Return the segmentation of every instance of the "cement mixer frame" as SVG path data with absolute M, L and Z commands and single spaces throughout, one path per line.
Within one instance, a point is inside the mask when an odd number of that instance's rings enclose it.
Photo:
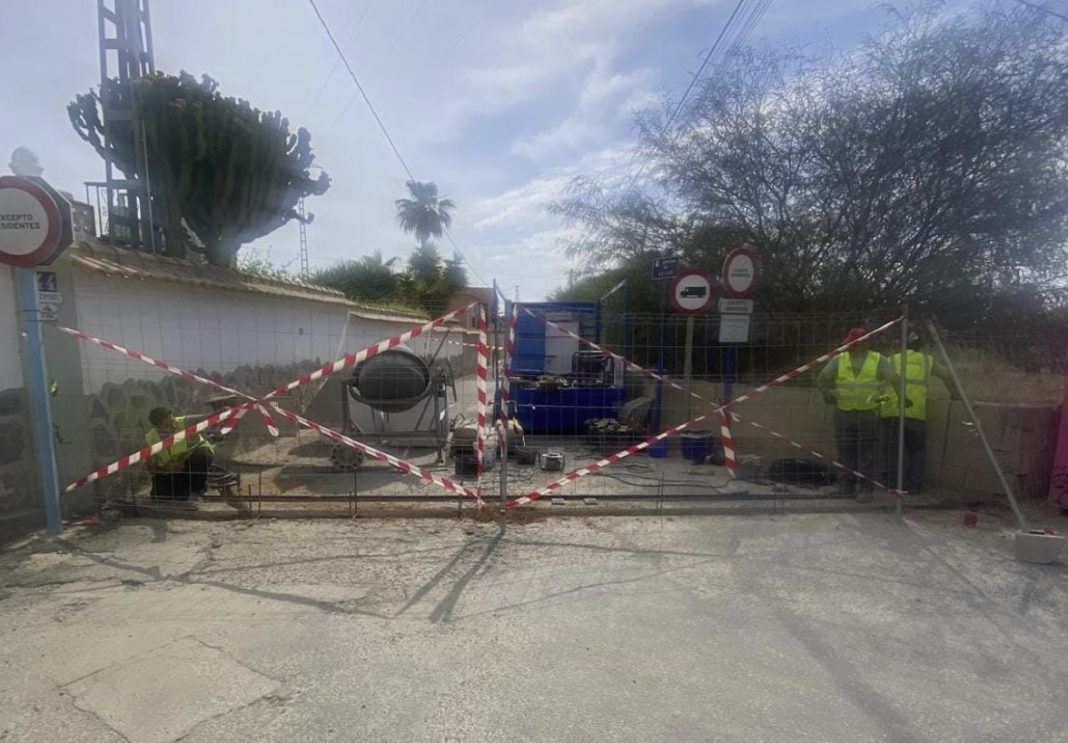
M 457 399 L 454 375 L 447 356 L 436 365 L 437 353 L 428 361 L 408 349 L 399 347 L 381 353 L 357 365 L 341 385 L 342 433 L 375 447 L 410 448 L 431 448 L 436 450 L 436 463 L 444 462 L 450 429 L 448 390 L 452 389 L 454 403 Z M 385 366 L 391 361 L 403 360 L 409 379 L 398 379 L 395 386 L 388 389 L 394 394 L 373 396 L 366 394 L 361 388 L 361 378 L 372 365 Z M 339 470 L 352 471 L 361 465 L 365 458 L 362 452 L 337 443 L 331 448 L 330 460 Z M 420 391 L 411 394 L 416 361 L 423 375 Z M 380 375 L 372 380 L 378 382 L 378 390 L 381 394 L 384 375 Z M 406 382 L 410 393 L 403 395 Z

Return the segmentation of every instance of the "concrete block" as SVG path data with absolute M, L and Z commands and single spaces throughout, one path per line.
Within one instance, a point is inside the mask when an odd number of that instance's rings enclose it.
M 1065 542 L 1065 536 L 1049 534 L 1041 530 L 1032 530 L 1017 533 L 1015 537 L 1015 554 L 1017 561 L 1041 564 L 1048 564 L 1053 562 L 1063 549 Z

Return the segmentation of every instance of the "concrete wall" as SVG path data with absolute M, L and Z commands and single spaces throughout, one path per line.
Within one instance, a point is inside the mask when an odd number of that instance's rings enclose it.
M 0 266 L 0 390 L 21 388 L 23 384 L 23 375 L 19 351 L 19 330 L 17 296 L 14 275 L 14 269 L 7 266 Z
M 38 491 L 35 460 L 33 453 L 33 433 L 23 381 L 21 328 L 18 310 L 18 298 L 13 269 L 6 266 L 0 266 L 0 538 L 8 533 L 43 523 L 43 504 L 35 497 Z
M 745 421 L 734 424 L 732 430 L 739 455 L 756 454 L 768 461 L 779 458 L 812 458 L 808 454 L 748 423 L 752 421 L 826 455 L 835 455 L 831 411 L 814 388 L 785 386 L 757 396 L 737 406 L 737 412 Z M 1013 490 L 1023 499 L 1042 500 L 1047 497 L 1061 407 L 1053 404 L 1000 404 L 979 401 L 974 405 Z M 960 492 L 995 493 L 1003 492 L 963 404 L 938 395 L 948 395 L 933 382 L 928 414 L 927 481 L 929 485 Z M 681 392 L 668 388 L 665 397 L 666 425 L 674 425 L 700 414 L 702 404 Z M 710 400 L 720 400 L 721 385 L 696 381 L 692 391 Z M 707 428 L 719 428 L 717 422 Z

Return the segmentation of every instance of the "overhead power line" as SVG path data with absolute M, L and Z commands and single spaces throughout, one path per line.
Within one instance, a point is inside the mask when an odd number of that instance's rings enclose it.
M 368 0 L 349 33 L 341 48 L 347 48 L 358 30 L 374 2 L 374 0 Z M 320 86 L 311 104 L 313 109 L 317 104 L 341 62 L 340 58 L 335 60 L 333 65 Z
M 688 98 L 704 74 L 724 39 L 731 31 L 746 4 L 746 0 L 738 0 L 734 8 L 682 95 L 663 126 L 663 131 L 668 131 L 683 109 Z M 756 5 L 751 7 L 749 18 L 743 23 L 742 28 L 729 50 L 737 47 L 747 38 L 770 4 L 770 0 L 757 0 Z M 624 191 L 624 195 L 629 195 L 648 164 L 649 156 L 646 155 Z
M 308 1 L 352 80 L 383 134 L 397 159 L 410 179 L 415 180 L 414 175 L 401 154 L 388 130 L 368 96 L 326 21 L 314 0 Z
M 338 56 L 350 76 L 388 143 L 394 155 L 411 181 L 416 181 L 415 176 L 400 152 L 388 129 L 369 98 L 333 33 L 314 0 L 307 0 L 335 49 Z M 484 283 L 488 283 L 466 257 L 448 230 L 444 228 L 444 233 L 453 247 L 457 256 L 464 262 L 475 276 Z

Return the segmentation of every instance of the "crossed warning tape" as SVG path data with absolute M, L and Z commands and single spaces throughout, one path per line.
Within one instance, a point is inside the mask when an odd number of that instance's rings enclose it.
M 506 507 L 513 508 L 528 504 L 566 485 L 651 446 L 710 418 L 714 415 L 720 416 L 729 409 L 736 420 L 743 420 L 733 413 L 733 406 L 775 388 L 856 345 L 860 344 L 900 322 L 901 318 L 896 318 L 862 336 L 781 375 L 710 411 L 668 429 L 628 448 L 568 473 L 547 485 L 508 502 Z M 615 358 L 627 367 L 668 384 L 712 405 L 708 400 L 682 387 L 666 377 L 643 367 L 535 313 L 527 308 L 523 308 L 525 312 L 589 346 Z M 886 489 L 886 486 L 829 458 L 817 455 L 822 459 L 841 469 L 851 472 Z M 805 448 L 798 444 L 797 448 Z
M 401 460 L 281 408 L 270 400 L 275 397 L 359 363 L 366 359 L 402 344 L 467 312 L 479 302 L 472 303 L 406 332 L 378 342 L 356 353 L 347 354 L 313 372 L 301 375 L 298 379 L 278 387 L 263 398 L 248 401 L 211 415 L 198 423 L 165 437 L 160 441 L 138 450 L 92 472 L 66 486 L 65 493 L 128 468 L 187 438 L 217 425 L 251 409 L 267 406 L 279 414 L 317 431 L 338 442 L 357 449 L 406 473 L 417 475 L 423 480 L 437 484 L 452 492 L 461 493 L 482 502 L 478 493 L 408 462 Z M 53 326 L 78 338 L 195 381 L 217 386 L 213 381 L 111 342 L 98 339 L 83 333 Z M 228 392 L 248 398 L 245 394 L 226 388 Z

